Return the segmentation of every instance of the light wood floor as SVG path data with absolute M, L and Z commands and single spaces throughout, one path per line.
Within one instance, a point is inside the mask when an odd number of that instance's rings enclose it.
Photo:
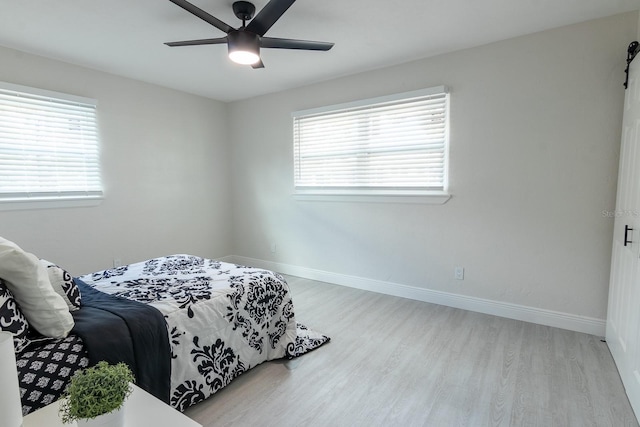
M 507 319 L 287 276 L 292 290 L 297 319 L 311 328 L 332 336 L 330 343 L 293 361 L 276 361 L 263 364 L 244 374 L 211 398 L 187 410 L 186 414 L 207 427 L 238 426 L 596 426 L 638 426 L 607 346 L 599 337 Z

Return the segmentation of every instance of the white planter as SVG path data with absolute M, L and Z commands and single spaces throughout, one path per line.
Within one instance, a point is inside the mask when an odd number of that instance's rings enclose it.
M 78 419 L 77 422 L 78 427 L 124 427 L 124 409 L 122 406 L 120 409 L 106 414 L 104 414 L 92 419 Z

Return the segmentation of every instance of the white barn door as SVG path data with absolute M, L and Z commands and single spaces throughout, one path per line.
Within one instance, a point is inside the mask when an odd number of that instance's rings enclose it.
M 616 211 L 608 214 L 615 215 L 614 235 L 606 333 L 607 342 L 617 366 L 636 417 L 640 419 L 640 193 L 640 54 L 637 59 L 630 64 L 628 86 L 625 95 L 625 100 L 616 207 Z

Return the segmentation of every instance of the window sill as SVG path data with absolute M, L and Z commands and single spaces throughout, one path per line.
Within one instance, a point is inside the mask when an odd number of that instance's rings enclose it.
M 12 200 L 10 199 L 0 200 L 0 211 L 21 210 L 51 209 L 62 208 L 88 207 L 97 206 L 102 202 L 102 197 L 93 197 L 91 198 L 50 198 L 52 199 L 43 198 L 28 200 L 23 199 L 17 200 L 16 199 Z
M 418 204 L 426 204 L 441 205 L 446 203 L 452 196 L 447 193 L 440 193 L 413 195 L 399 194 L 342 194 L 320 193 L 307 193 L 297 192 L 292 195 L 294 200 L 301 201 L 341 202 L 383 203 Z

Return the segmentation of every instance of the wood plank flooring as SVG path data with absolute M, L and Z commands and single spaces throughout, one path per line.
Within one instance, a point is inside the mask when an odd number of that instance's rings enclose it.
M 331 343 L 295 360 L 267 362 L 242 375 L 209 399 L 187 410 L 185 414 L 207 427 L 238 426 L 575 426 L 638 426 L 608 348 L 599 337 L 421 302 L 287 276 L 292 291 L 297 320 L 332 337 Z

